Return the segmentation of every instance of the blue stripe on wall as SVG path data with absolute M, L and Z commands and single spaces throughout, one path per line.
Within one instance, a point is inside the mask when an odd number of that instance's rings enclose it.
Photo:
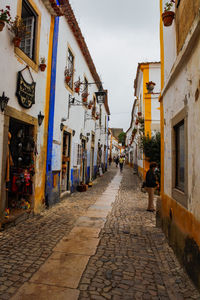
M 52 155 L 53 139 L 53 135 L 54 117 L 55 97 L 55 93 L 56 75 L 57 55 L 58 40 L 59 24 L 59 17 L 55 17 L 54 31 L 53 40 L 52 59 L 51 77 L 50 94 L 49 112 L 48 129 L 47 149 L 47 167 L 46 171 L 47 173 L 51 171 L 52 167 Z

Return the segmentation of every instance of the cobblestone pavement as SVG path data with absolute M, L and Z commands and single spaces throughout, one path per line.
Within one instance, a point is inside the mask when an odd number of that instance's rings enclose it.
M 13 294 L 15 294 L 19 287 L 23 285 L 23 283 L 29 280 L 32 276 L 48 258 L 52 254 L 52 250 L 59 241 L 62 238 L 70 232 L 79 216 L 80 216 L 86 211 L 88 207 L 95 203 L 97 196 L 101 194 L 106 188 L 116 173 L 116 169 L 113 167 L 101 177 L 97 178 L 94 182 L 94 186 L 84 193 L 76 193 L 60 202 L 60 203 L 38 215 L 28 219 L 4 231 L 0 232 L 0 299 L 10 299 Z
M 122 181 L 121 186 L 111 212 L 107 217 L 107 221 L 100 235 L 100 241 L 95 255 L 91 257 L 80 282 L 79 287 L 80 292 L 79 300 L 94 299 L 98 300 L 109 299 L 115 300 L 152 299 L 172 299 L 176 300 L 187 299 L 200 299 L 200 295 L 191 282 L 186 274 L 180 266 L 172 250 L 168 245 L 163 233 L 160 229 L 155 227 L 155 213 L 147 212 L 147 194 L 141 193 L 139 179 L 133 174 L 131 169 L 125 168 Z

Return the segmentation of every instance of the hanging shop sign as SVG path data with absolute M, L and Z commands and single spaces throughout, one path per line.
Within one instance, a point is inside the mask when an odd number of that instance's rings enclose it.
M 16 94 L 20 105 L 27 109 L 32 107 L 33 104 L 35 104 L 35 90 L 36 82 L 34 82 L 32 75 L 28 66 L 27 65 L 24 69 L 18 72 L 17 87 L 17 89 Z M 26 69 L 28 69 L 32 80 L 32 83 L 27 83 L 23 77 L 22 72 Z

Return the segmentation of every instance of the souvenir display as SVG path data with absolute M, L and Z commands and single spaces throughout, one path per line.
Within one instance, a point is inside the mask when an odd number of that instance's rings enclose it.
M 8 162 L 8 170 L 9 174 L 7 174 L 8 181 L 7 182 L 8 201 L 7 208 L 7 218 L 9 217 L 10 211 L 12 212 L 13 209 L 21 209 L 25 210 L 30 209 L 31 205 L 30 201 L 33 189 L 33 177 L 35 173 L 34 168 L 34 156 L 37 152 L 34 139 L 31 133 L 31 128 L 29 125 L 25 124 L 12 120 L 10 126 L 9 131 L 9 140 L 8 151 L 10 159 Z

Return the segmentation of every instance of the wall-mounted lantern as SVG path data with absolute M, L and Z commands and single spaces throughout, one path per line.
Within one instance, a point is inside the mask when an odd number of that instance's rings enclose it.
M 43 116 L 40 110 L 40 113 L 38 115 L 38 125 L 41 126 L 44 118 L 44 114 Z
M 103 104 L 105 101 L 106 92 L 103 90 L 102 86 L 100 87 L 98 92 L 95 92 L 96 97 L 98 105 L 99 104 Z
M 60 130 L 63 131 L 64 127 L 64 125 L 61 121 L 60 126 Z
M 0 106 L 2 113 L 4 111 L 6 107 L 9 100 L 9 98 L 5 96 L 5 95 L 4 91 L 2 95 L 0 98 Z

